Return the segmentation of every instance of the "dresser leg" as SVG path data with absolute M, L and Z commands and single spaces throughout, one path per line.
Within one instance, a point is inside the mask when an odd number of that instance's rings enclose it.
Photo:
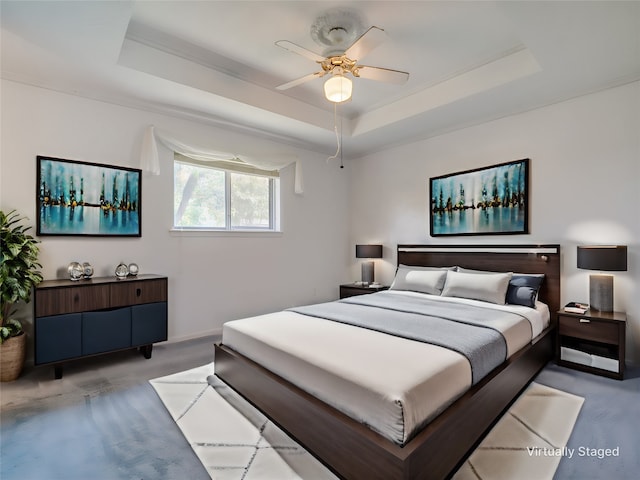
M 152 355 L 153 344 L 148 344 L 150 345 L 145 345 L 140 347 L 140 351 L 146 359 L 150 359 Z
M 55 379 L 61 379 L 63 375 L 63 366 L 61 365 L 55 365 L 54 368 L 54 375 Z

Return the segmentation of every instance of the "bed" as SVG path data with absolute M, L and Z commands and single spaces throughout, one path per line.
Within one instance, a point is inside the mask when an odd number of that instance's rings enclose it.
M 445 478 L 457 468 L 516 397 L 552 356 L 552 332 L 560 298 L 559 245 L 509 245 L 503 246 L 443 245 L 399 245 L 397 250 L 398 272 L 392 290 L 318 306 L 305 307 L 225 324 L 222 343 L 216 345 L 215 368 L 218 376 L 262 411 L 339 476 L 348 479 L 374 478 L 401 479 Z M 532 311 L 533 319 L 525 319 L 524 324 L 506 319 L 525 315 L 497 312 L 510 306 L 492 306 L 490 302 L 462 299 L 472 306 L 455 307 L 456 313 L 489 305 L 487 316 L 500 320 L 506 327 L 505 358 L 488 365 L 474 364 L 462 346 L 445 351 L 431 340 L 419 341 L 409 331 L 409 339 L 399 338 L 396 331 L 385 332 L 385 322 L 402 328 L 406 317 L 421 315 L 425 296 L 439 310 L 442 303 L 457 303 L 459 290 L 472 276 L 482 282 L 504 281 L 504 276 L 487 272 L 516 272 L 519 276 L 544 275 L 544 280 L 535 298 L 535 308 L 515 307 Z M 445 268 L 450 283 L 439 285 L 451 295 L 429 295 L 402 284 L 401 271 L 417 272 L 430 280 L 435 268 L 436 276 Z M 380 326 L 361 328 L 359 317 L 377 317 L 369 314 L 373 310 L 385 312 L 379 319 Z M 441 382 L 434 386 L 432 377 L 439 377 Z M 323 319 L 329 315 L 338 316 L 331 321 Z M 373 374 L 365 374 L 367 365 Z

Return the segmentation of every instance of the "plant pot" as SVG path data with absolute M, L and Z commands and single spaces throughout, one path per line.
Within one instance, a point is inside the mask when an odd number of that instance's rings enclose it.
M 24 364 L 26 348 L 26 336 L 23 331 L 20 335 L 6 339 L 0 346 L 0 382 L 7 382 L 16 380 L 20 375 Z

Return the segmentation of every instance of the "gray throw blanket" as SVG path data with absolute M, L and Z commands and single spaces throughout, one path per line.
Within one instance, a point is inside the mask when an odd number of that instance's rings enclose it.
M 444 347 L 462 354 L 469 360 L 472 370 L 472 383 L 475 384 L 506 359 L 507 350 L 505 338 L 492 324 L 501 316 L 522 316 L 513 313 L 464 304 L 456 304 L 406 295 L 399 295 L 387 292 L 379 292 L 373 294 L 351 297 L 338 301 L 292 308 L 287 310 L 310 316 L 331 320 Z

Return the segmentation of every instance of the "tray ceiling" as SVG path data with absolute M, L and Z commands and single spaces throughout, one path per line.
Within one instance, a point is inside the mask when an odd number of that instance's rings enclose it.
M 62 1 L 0 1 L 2 28 L 2 78 L 121 104 L 147 108 L 262 135 L 292 145 L 329 153 L 335 150 L 334 115 L 341 117 L 345 158 L 353 158 L 391 146 L 428 137 L 640 79 L 640 2 L 474 2 L 388 1 L 384 2 L 276 1 Z M 388 39 L 362 59 L 362 63 L 410 72 L 409 82 L 399 86 L 355 78 L 352 100 L 336 107 L 322 96 L 323 78 L 280 92 L 274 87 L 317 70 L 311 60 L 276 47 L 273 42 L 285 39 L 322 55 L 323 47 L 314 42 L 310 30 L 316 18 L 336 9 L 355 11 L 367 27 L 373 25 L 384 29 Z

